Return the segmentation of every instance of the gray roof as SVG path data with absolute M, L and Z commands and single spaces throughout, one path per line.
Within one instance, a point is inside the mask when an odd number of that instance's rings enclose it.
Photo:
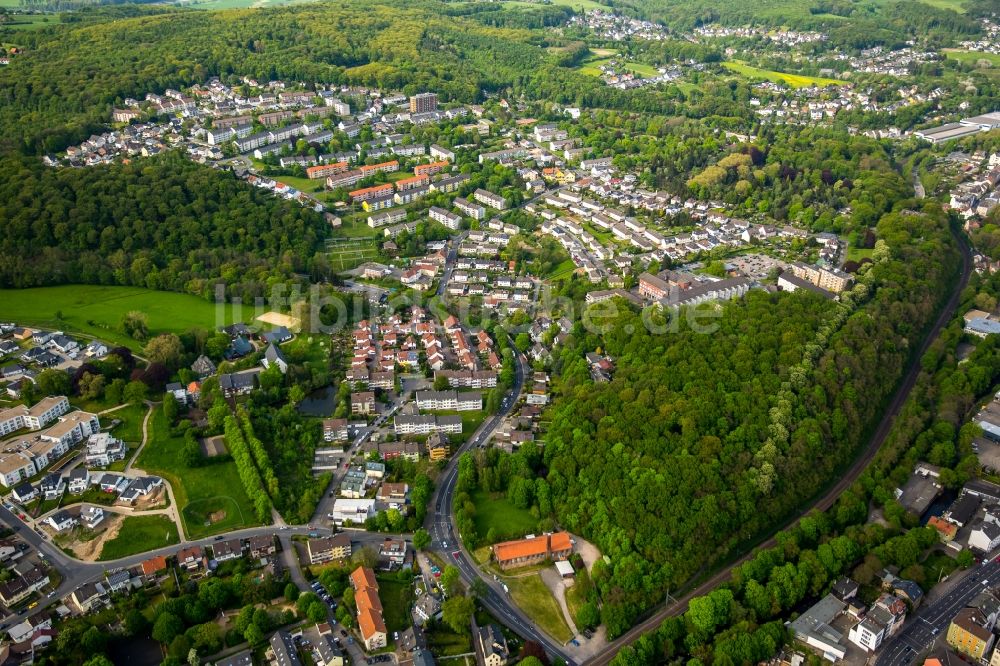
M 288 632 L 283 630 L 279 630 L 270 637 L 269 643 L 274 655 L 273 662 L 280 666 L 300 666 L 301 663 L 297 655 L 296 648 L 292 639 Z

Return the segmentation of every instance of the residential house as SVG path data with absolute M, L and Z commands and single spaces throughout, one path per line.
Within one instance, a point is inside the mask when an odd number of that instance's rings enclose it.
M 57 473 L 52 473 L 44 476 L 39 485 L 40 492 L 46 500 L 51 500 L 56 499 L 62 495 L 66 488 L 66 484 L 62 476 Z
M 350 398 L 352 414 L 366 415 L 375 413 L 375 394 L 372 392 L 360 392 L 351 394 Z
M 108 593 L 102 583 L 98 582 L 89 582 L 83 584 L 72 592 L 70 596 L 72 601 L 82 612 L 86 613 L 104 604 L 108 598 Z
M 959 611 L 949 625 L 946 638 L 948 643 L 952 648 L 976 661 L 980 661 L 984 659 L 993 645 L 994 637 L 992 630 L 995 622 L 990 622 L 986 615 L 979 609 L 974 607 L 966 607 Z
M 87 505 L 80 510 L 79 519 L 86 528 L 93 529 L 105 519 L 106 513 L 102 507 L 93 505 Z
M 90 485 L 90 475 L 88 470 L 84 467 L 79 467 L 72 469 L 68 476 L 67 489 L 70 494 L 78 495 L 84 493 Z
M 180 550 L 177 554 L 177 564 L 181 567 L 189 571 L 193 571 L 201 568 L 204 564 L 204 556 L 202 547 L 198 546 L 191 546 Z
M 385 539 L 379 546 L 379 560 L 385 568 L 391 569 L 405 567 L 408 565 L 407 559 L 408 551 L 406 541 L 401 539 Z
M 47 517 L 44 522 L 58 532 L 71 529 L 80 523 L 78 518 L 66 510 L 60 510 Z
M 276 553 L 276 548 L 274 536 L 272 534 L 252 535 L 248 540 L 248 549 L 251 557 L 259 560 L 270 556 Z
M 116 461 L 125 459 L 127 447 L 122 440 L 114 437 L 105 431 L 90 435 L 87 441 L 85 462 L 88 467 L 106 467 Z
M 330 537 L 316 538 L 307 540 L 307 551 L 311 564 L 319 564 L 335 560 L 343 560 L 349 558 L 352 552 L 351 537 L 347 534 L 342 532 Z
M 261 363 L 267 370 L 274 365 L 279 369 L 282 374 L 286 374 L 288 367 L 288 362 L 282 351 L 273 342 L 268 345 Z
M 140 564 L 140 570 L 144 579 L 148 582 L 155 581 L 158 576 L 166 572 L 167 568 L 167 561 L 166 557 L 162 555 L 158 555 L 143 561 Z
M 214 559 L 218 562 L 222 562 L 243 557 L 243 542 L 240 538 L 235 538 L 214 543 L 212 547 Z
M 477 655 L 485 666 L 505 666 L 510 657 L 508 646 L 499 627 L 495 623 L 490 623 L 485 626 L 476 628 L 474 639 Z
M 358 626 L 365 646 L 370 652 L 386 646 L 387 642 L 387 631 L 382 614 L 382 607 L 378 594 L 378 587 L 373 570 L 366 567 L 359 567 L 350 574 L 350 580 L 355 592 L 355 600 L 358 616 Z
M 290 634 L 284 630 L 278 630 L 269 638 L 269 645 L 265 653 L 268 663 L 272 666 L 301 666 L 301 662 L 297 653 L 297 648 Z

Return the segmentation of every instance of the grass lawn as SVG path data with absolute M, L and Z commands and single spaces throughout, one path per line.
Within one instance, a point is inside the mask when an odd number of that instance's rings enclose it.
M 353 210 L 347 208 L 339 214 L 342 219 L 342 226 L 333 229 L 333 238 L 365 239 L 369 240 L 377 238 L 381 241 L 384 239 L 384 232 L 380 229 L 376 230 L 368 226 L 367 221 L 369 213 L 360 208 Z
M 835 85 L 841 85 L 847 82 L 840 80 L 785 73 L 757 68 L 738 61 L 723 62 L 724 67 L 747 78 L 756 79 L 764 79 L 769 81 L 788 84 L 791 88 L 799 88 L 814 85 L 820 86 Z
M 63 506 L 79 503 L 86 503 L 107 506 L 113 505 L 117 499 L 117 495 L 113 493 L 106 493 L 96 486 L 92 486 L 83 493 L 79 495 L 72 495 L 68 494 L 64 496 Z
M 137 310 L 147 314 L 151 336 L 169 332 L 180 333 L 196 328 L 210 330 L 225 323 L 232 323 L 232 306 L 216 304 L 191 295 L 132 287 L 87 285 L 63 285 L 18 290 L 10 289 L 0 290 L 0 318 L 13 321 L 23 325 L 53 328 L 95 336 L 116 345 L 124 345 L 140 351 L 142 344 L 120 333 L 118 329 L 122 316 L 131 311 Z M 56 319 L 56 312 L 61 313 L 62 319 Z
M 602 75 L 600 67 L 608 63 L 615 58 L 617 52 L 610 49 L 590 49 L 591 56 L 586 59 L 578 66 L 577 71 L 585 75 L 598 77 Z M 623 68 L 636 74 L 643 77 L 651 77 L 655 76 L 660 72 L 654 67 L 644 63 L 630 61 L 620 63 Z
M 503 579 L 510 591 L 511 596 L 514 601 L 541 629 L 560 642 L 569 641 L 573 636 L 564 618 L 558 603 L 538 574 L 527 576 Z
M 863 259 L 872 257 L 873 249 L 853 247 L 849 245 L 846 255 L 846 260 L 859 262 Z
M 576 573 L 574 584 L 566 590 L 566 601 L 570 614 L 575 620 L 579 609 L 586 603 L 592 587 L 592 582 L 586 569 L 582 569 Z M 582 627 L 577 628 L 582 630 Z
M 963 63 L 976 63 L 980 61 L 986 61 L 990 67 L 996 67 L 1000 66 L 1000 54 L 986 53 L 982 52 L 959 50 L 961 49 L 942 49 L 947 57 Z
M 571 259 L 567 259 L 554 267 L 550 274 L 544 277 L 544 279 L 556 281 L 559 280 L 569 279 L 573 274 L 577 268 L 575 263 Z
M 387 630 L 390 634 L 395 631 L 402 631 L 412 624 L 410 613 L 414 597 L 412 581 L 400 582 L 394 579 L 378 579 L 380 601 L 383 606 L 383 615 Z
M 476 507 L 475 526 L 481 539 L 485 539 L 492 528 L 498 541 L 507 539 L 520 538 L 535 531 L 537 526 L 537 521 L 528 510 L 518 509 L 502 495 L 494 497 L 484 491 L 478 489 L 470 496 Z
M 461 417 L 463 430 L 461 434 L 453 434 L 449 436 L 453 444 L 467 441 L 481 424 L 487 415 L 485 410 L 467 410 L 463 411 L 445 410 L 437 410 L 430 412 L 436 415 L 456 415 Z
M 426 634 L 429 646 L 435 655 L 444 656 L 456 656 L 470 652 L 471 645 L 469 636 L 454 633 L 444 622 L 436 622 L 432 630 Z M 452 663 L 459 664 L 458 660 L 453 660 Z
M 118 535 L 113 539 L 104 544 L 99 560 L 111 560 L 178 543 L 179 539 L 176 526 L 167 516 L 159 515 L 150 516 L 129 516 L 124 519 Z
M 184 444 L 183 438 L 172 436 L 161 407 L 157 407 L 151 420 L 149 441 L 136 462 L 137 467 L 150 473 L 160 475 L 170 482 L 189 538 L 200 538 L 218 533 L 256 525 L 253 508 L 241 482 L 234 461 L 210 463 L 202 467 L 188 468 L 181 460 L 181 451 Z M 208 525 L 210 517 L 215 521 Z
M 148 409 L 145 405 L 131 405 L 102 416 L 101 420 L 105 423 L 109 423 L 115 419 L 122 421 L 110 433 L 126 442 L 139 443 L 142 437 L 142 422 Z
M 957 562 L 946 554 L 939 551 L 933 551 L 922 563 L 925 573 L 925 578 L 928 584 L 933 584 L 954 572 L 958 567 Z

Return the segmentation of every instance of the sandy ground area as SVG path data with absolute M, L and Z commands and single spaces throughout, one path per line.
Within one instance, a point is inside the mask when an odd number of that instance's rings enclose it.
M 298 318 L 271 311 L 258 316 L 255 320 L 276 326 L 284 326 L 290 329 L 297 329 L 301 323 Z
M 86 561 L 96 561 L 100 555 L 106 542 L 115 538 L 119 533 L 123 520 L 123 516 L 108 513 L 106 519 L 96 528 L 97 535 L 89 541 L 80 540 L 81 528 L 75 528 L 69 538 L 61 538 L 58 542 L 60 546 L 71 550 L 78 559 Z

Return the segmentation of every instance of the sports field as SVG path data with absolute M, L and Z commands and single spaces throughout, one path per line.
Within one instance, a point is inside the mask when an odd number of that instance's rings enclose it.
M 62 285 L 51 287 L 0 290 L 0 319 L 22 325 L 43 327 L 91 335 L 116 345 L 121 344 L 137 350 L 143 345 L 119 332 L 118 326 L 123 315 L 134 310 L 147 314 L 151 336 L 169 332 L 180 333 L 195 328 L 210 330 L 225 323 L 231 323 L 232 310 L 229 305 L 219 305 L 191 295 L 132 287 L 89 285 Z
M 762 79 L 778 83 L 785 83 L 794 89 L 816 85 L 821 87 L 831 85 L 842 85 L 847 82 L 841 80 L 786 73 L 757 68 L 738 61 L 730 61 L 722 63 L 724 67 L 749 79 Z

